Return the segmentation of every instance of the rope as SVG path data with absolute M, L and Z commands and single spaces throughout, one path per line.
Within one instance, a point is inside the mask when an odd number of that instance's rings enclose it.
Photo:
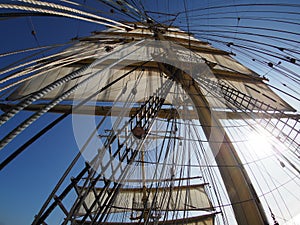
M 11 9 L 29 11 L 38 12 L 60 16 L 76 19 L 83 20 L 89 22 L 95 23 L 110 27 L 123 30 L 123 29 L 118 26 L 117 26 L 107 23 L 83 17 L 74 15 L 67 13 L 59 12 L 51 10 L 44 9 L 33 7 L 24 6 L 20 5 L 10 4 L 0 4 L 0 8 L 7 9 Z
M 33 69 L 35 68 L 39 68 L 35 70 L 37 70 L 43 68 L 38 64 L 36 63 L 42 62 L 51 58 L 54 58 L 61 55 L 67 54 L 68 52 L 72 52 L 72 50 L 68 50 L 63 52 L 44 57 L 34 60 L 24 63 L 18 65 L 13 67 L 11 67 L 5 70 L 0 72 L 0 75 L 4 74 L 23 67 L 28 66 L 26 69 L 24 69 L 20 72 L 6 77 L 0 80 L 0 84 L 19 77 L 21 76 L 28 75 L 28 73 L 36 71 Z M 43 66 L 48 66 L 52 64 L 53 65 L 57 64 L 61 64 L 61 62 L 57 60 L 57 58 L 52 62 L 45 65 Z M 34 64 L 35 63 L 38 65 L 30 67 L 29 66 L 30 64 Z M 4 90 L 4 88 L 0 90 L 0 92 Z M 80 49 L 78 50 L 84 50 L 84 48 Z M 68 59 L 68 57 L 67 57 L 63 60 Z M 81 54 L 78 54 L 74 56 L 77 56 Z M 84 47 L 87 48 L 89 47 Z M 83 54 L 86 52 L 82 53 Z
M 45 2 L 43 2 L 35 0 L 18 0 L 19 2 L 23 2 L 32 4 L 34 5 L 45 6 L 56 9 L 60 9 L 62 10 L 71 12 L 76 13 L 94 18 L 101 20 L 102 20 L 113 23 L 117 25 L 131 29 L 133 28 L 125 24 L 109 19 L 108 19 L 104 17 L 98 16 L 94 14 L 89 13 L 79 10 L 74 9 L 69 7 L 63 6 L 57 4 Z
M 109 65 L 109 66 L 87 78 L 64 93 L 54 100 L 48 105 L 30 117 L 22 123 L 2 139 L 0 143 L 0 151 L 4 147 L 10 142 L 19 134 L 37 119 L 48 111 L 60 102 L 69 96 L 86 83 L 102 72 L 114 66 L 123 60 L 123 57 L 114 63 Z M 3 123 L 13 116 L 18 112 L 30 104 L 34 101 L 40 98 L 58 86 L 70 80 L 84 71 L 91 67 L 96 65 L 105 60 L 109 56 L 107 56 L 89 65 L 84 66 L 80 69 L 60 79 L 44 88 L 33 96 L 31 96 L 23 102 L 2 116 L 0 122 Z M 133 46 L 135 45 L 139 44 L 144 41 L 139 41 L 141 42 L 136 42 Z M 121 50 L 122 51 L 125 49 L 132 47 L 131 45 Z M 129 55 L 133 53 L 132 51 Z

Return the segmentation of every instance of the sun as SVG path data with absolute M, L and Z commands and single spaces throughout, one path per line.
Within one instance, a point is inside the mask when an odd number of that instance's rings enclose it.
M 299 225 L 300 223 L 300 213 L 287 222 L 282 225 Z
M 249 136 L 249 142 L 251 149 L 253 149 L 257 154 L 267 156 L 265 155 L 269 155 L 273 153 L 273 147 L 271 143 L 271 139 L 270 134 L 268 134 L 264 131 L 252 131 Z

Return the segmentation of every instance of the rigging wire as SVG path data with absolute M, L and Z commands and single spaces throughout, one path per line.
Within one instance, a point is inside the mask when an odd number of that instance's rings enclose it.
M 102 124 L 104 124 L 106 117 L 111 114 L 111 110 L 109 110 L 106 115 L 107 116 L 102 117 L 102 118 L 93 132 L 92 131 L 89 137 L 86 141 L 77 157 L 80 155 L 84 152 L 87 146 L 90 141 Z M 40 218 L 43 213 L 46 209 L 54 195 L 57 192 L 63 181 L 66 177 L 66 175 L 64 175 L 61 179 L 61 180 L 57 185 L 52 192 L 52 193 L 48 198 L 41 209 L 37 217 L 38 218 Z M 79 103 L 79 104 L 75 106 L 75 109 L 79 108 L 92 98 L 97 95 L 102 91 L 114 84 L 116 82 L 112 82 L 112 83 L 108 85 L 102 89 L 96 92 L 83 101 Z M 69 111 L 69 113 L 68 111 L 42 130 L 46 131 L 41 134 L 42 135 L 49 130 L 49 126 L 51 128 L 71 113 L 71 111 Z M 40 135 L 40 132 L 36 135 L 30 140 L 26 144 L 28 143 L 29 145 L 33 142 L 31 140 L 35 141 L 38 138 L 37 135 Z M 123 92 L 121 92 L 117 98 L 117 100 L 122 96 Z M 91 172 L 88 177 L 91 178 L 92 174 Z M 75 159 L 77 160 L 74 160 L 74 165 L 78 159 L 78 158 Z M 125 74 L 125 76 L 129 74 L 130 74 L 130 72 Z M 119 81 L 121 79 L 119 79 L 115 81 Z M 86 179 L 87 182 L 90 179 Z M 23 148 L 24 149 L 22 145 L 21 148 Z M 2 167 L 2 162 L 1 165 Z
M 263 167 L 262 170 L 260 170 L 254 171 L 249 165 L 248 168 L 249 172 L 251 173 L 254 181 L 258 188 L 260 192 L 260 193 L 264 193 L 264 189 L 261 184 L 263 181 L 267 186 L 268 190 L 271 190 L 271 188 L 269 184 L 266 179 L 259 181 L 257 177 L 258 177 L 258 173 L 261 174 L 263 174 L 263 170 L 265 170 L 266 172 L 266 168 L 262 162 Z M 288 211 L 290 218 L 291 216 L 290 212 L 286 206 L 286 204 L 281 194 L 279 192 L 279 194 L 281 201 L 282 202 L 283 202 L 285 206 Z M 267 196 L 263 195 L 263 199 L 267 205 L 268 208 L 270 208 L 269 202 L 266 197 Z M 277 198 L 275 198 L 275 195 L 272 191 L 271 193 L 274 200 L 278 207 L 279 204 Z M 247 159 L 247 155 L 246 157 L 243 151 L 239 151 L 240 155 L 245 159 Z M 258 161 L 254 160 L 252 160 L 257 167 L 258 168 L 260 168 L 260 165 L 258 165 Z M 237 134 L 230 134 L 230 131 L 229 134 L 232 138 L 234 136 L 238 137 Z M 280 213 L 282 217 L 284 214 L 280 207 L 279 210 Z M 249 153 L 252 155 L 251 153 L 257 154 L 254 151 Z M 252 124 L 252 126 L 251 127 L 256 131 Z M 271 178 L 272 183 L 274 184 L 274 182 Z M 236 133 L 239 133 L 243 131 L 240 131 Z M 245 147 L 246 149 L 246 146 L 242 146 Z M 264 177 L 263 175 L 262 177 Z M 247 163 L 247 160 L 246 161 Z
M 139 44 L 143 42 L 144 41 L 140 41 L 140 42 L 135 43 L 115 52 L 109 54 L 109 55 L 99 59 L 90 64 L 72 72 L 48 85 L 37 92 L 31 95 L 26 99 L 25 99 L 14 108 L 2 115 L 1 114 L 0 120 L 1 124 L 5 123 L 7 121 L 17 113 L 35 101 L 39 99 L 54 89 L 58 86 L 62 85 L 64 83 L 69 81 L 80 74 L 88 69 L 93 67 L 97 65 L 107 59 L 108 56 L 117 52 L 121 51 L 121 52 L 130 47 L 132 47 Z M 111 65 L 109 65 L 111 66 L 106 68 L 108 68 L 112 67 L 115 63 Z M 120 58 L 119 61 L 121 60 Z
M 5 9 L 20 10 L 36 12 L 50 14 L 56 16 L 68 17 L 69 18 L 81 20 L 94 23 L 103 25 L 111 27 L 122 30 L 124 28 L 121 28 L 118 26 L 110 24 L 105 22 L 101 22 L 101 21 L 84 17 L 75 15 L 73 14 L 55 11 L 56 10 L 51 10 L 40 8 L 27 6 L 12 4 L 0 4 L 0 8 Z
M 83 15 L 100 20 L 106 21 L 120 26 L 126 28 L 131 29 L 133 28 L 125 24 L 109 19 L 104 17 L 89 13 L 87 13 L 83 11 L 68 7 L 53 3 L 46 2 L 42 2 L 37 0 L 16 0 L 20 2 L 28 3 L 31 5 L 45 6 L 50 8 L 57 9 L 70 12 L 75 13 L 82 15 Z M 109 24 L 105 23 L 102 24 L 105 25 L 110 26 Z M 119 27 L 113 26 L 115 28 L 119 29 Z
M 28 17 L 28 18 L 30 25 L 31 29 L 31 33 L 33 36 L 36 42 L 38 47 L 40 47 L 40 43 L 38 39 L 36 30 L 33 24 L 32 18 L 30 17 Z
M 247 54 L 249 55 L 253 53 L 253 52 L 257 54 L 258 51 L 255 51 L 255 46 L 253 46 L 238 44 L 234 43 L 236 44 L 228 46 L 235 49 L 236 48 L 242 52 L 242 54 L 246 55 Z M 255 6 L 260 5 L 258 6 L 279 7 L 287 6 L 290 7 L 294 7 L 296 10 L 300 5 L 296 4 L 252 4 L 231 4 L 235 7 L 245 7 L 251 5 L 251 6 Z M 297 75 L 298 74 L 291 74 L 289 73 L 294 71 L 288 71 L 286 67 L 279 67 L 278 70 L 282 76 L 284 76 L 292 80 L 288 82 L 292 82 L 297 81 Z M 142 6 L 142 2 L 141 1 L 135 2 L 136 1 L 131 1 L 132 5 L 134 5 L 136 9 L 137 8 L 142 8 L 145 14 L 148 13 Z M 231 31 L 234 36 L 232 37 L 228 36 L 224 35 L 224 39 L 226 37 L 226 38 L 235 40 L 239 41 L 243 41 L 239 38 L 235 38 L 238 36 L 235 36 L 241 32 Z M 217 9 L 219 8 L 224 9 L 224 6 L 219 6 L 217 7 L 204 7 L 204 9 L 195 9 L 195 10 L 200 12 L 200 11 L 209 9 L 210 10 Z M 260 55 L 255 55 L 261 59 L 256 61 L 257 62 L 261 63 L 262 65 L 266 65 L 267 60 L 263 61 L 262 59 L 266 59 L 268 58 L 264 58 Z M 262 54 L 268 55 L 270 56 L 268 49 L 263 49 L 257 48 L 257 50 L 262 50 Z M 207 34 L 202 34 L 202 33 L 196 30 L 195 30 L 198 36 L 199 35 L 207 35 L 206 37 L 215 35 L 213 33 L 212 35 L 206 32 L 205 33 Z M 184 11 L 180 12 L 179 13 L 181 17 L 185 12 L 185 14 L 189 11 L 185 9 Z M 187 23 L 188 28 L 189 27 L 195 24 L 193 22 L 192 20 L 191 23 Z M 192 14 L 192 13 L 189 12 L 189 19 L 194 18 Z M 186 155 L 182 152 L 182 156 L 185 157 L 190 157 L 190 154 Z M 246 38 L 244 41 L 250 42 L 251 40 L 252 39 L 248 37 L 247 41 Z M 295 54 L 299 54 L 299 52 L 295 51 L 294 52 Z M 141 6 L 142 7 L 137 7 L 138 5 L 139 2 Z M 220 33 L 223 33 L 224 30 L 220 30 Z M 130 4 L 129 1 L 125 1 L 126 3 Z M 212 27 L 214 26 L 212 23 L 210 27 Z M 192 167 L 192 163 L 188 166 Z M 298 90 L 297 89 L 297 87 L 296 87 L 294 91 Z M 178 213 L 176 218 L 180 216 L 179 215 Z M 246 48 L 252 48 L 252 50 L 248 49 Z M 285 49 L 287 53 L 288 50 L 289 49 Z M 182 169 L 183 174 L 184 173 L 184 169 Z M 290 14 L 296 14 L 291 12 Z M 125 14 L 128 16 L 129 14 L 130 13 Z M 233 28 L 235 28 L 235 26 L 230 27 Z M 185 4 L 186 4 L 185 0 L 184 3 Z M 186 14 L 186 18 L 187 20 L 187 16 Z M 293 46 L 291 47 L 295 47 L 297 46 Z M 234 125 L 237 126 L 238 128 L 238 125 Z M 123 14 L 125 13 L 123 12 L 122 12 Z M 196 22 L 195 25 L 197 25 Z M 226 46 L 226 45 L 227 44 L 223 45 Z M 284 54 L 281 55 L 284 56 Z M 222 18 L 221 16 L 220 19 Z M 278 22 L 280 21 L 275 21 Z M 249 28 L 244 28 L 247 29 Z M 189 44 L 190 46 L 190 41 Z M 295 79 L 296 77 L 296 80 L 293 79 Z

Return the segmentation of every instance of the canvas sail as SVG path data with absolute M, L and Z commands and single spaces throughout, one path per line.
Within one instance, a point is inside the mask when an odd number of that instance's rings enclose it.
M 66 57 L 70 51 L 75 52 L 71 57 L 70 62 L 65 60 L 58 65 L 50 66 L 46 72 L 42 72 L 38 75 L 20 85 L 8 98 L 8 100 L 16 100 L 29 95 L 32 93 L 77 70 L 82 66 L 95 60 L 102 61 L 98 65 L 90 68 L 71 80 L 58 87 L 42 98 L 45 99 L 54 99 L 88 77 L 93 76 L 92 81 L 84 85 L 81 89 L 85 96 L 71 94 L 64 100 L 77 100 L 86 97 L 95 90 L 98 90 L 127 73 L 136 65 L 151 61 L 143 66 L 147 71 L 147 78 L 144 76 L 141 84 L 136 86 L 138 93 L 145 92 L 145 84 L 147 87 L 147 91 L 146 95 L 151 95 L 162 83 L 162 74 L 157 68 L 156 64 L 151 64 L 153 53 L 158 49 L 150 44 L 138 44 L 125 51 L 121 50 L 111 55 L 107 52 L 108 47 L 118 50 L 121 45 L 117 44 L 105 45 L 107 44 L 98 44 L 93 52 L 88 51 L 89 55 L 82 53 L 82 46 L 92 44 L 88 41 L 93 38 L 97 40 L 110 37 L 112 40 L 117 39 L 119 35 L 136 36 L 134 40 L 139 40 L 139 35 L 141 31 L 134 30 L 124 34 L 111 30 L 102 32 L 68 49 L 62 58 Z M 294 109 L 270 89 L 257 74 L 242 65 L 223 52 L 219 52 L 207 44 L 194 40 L 191 47 L 198 45 L 202 48 L 196 51 L 192 61 L 189 57 L 189 51 L 183 47 L 179 50 L 178 59 L 181 63 L 180 67 L 197 63 L 201 71 L 197 76 L 200 80 L 198 81 L 201 87 L 201 78 L 206 78 L 224 82 L 228 85 L 246 94 L 255 99 L 258 99 L 278 110 L 287 111 L 294 111 Z M 107 88 L 91 100 L 101 102 L 113 102 L 121 92 L 124 86 L 134 80 L 143 73 L 139 70 L 134 70 L 120 82 L 114 83 L 111 87 Z M 228 109 L 224 104 L 219 104 L 225 99 L 219 99 L 208 96 L 208 100 L 211 108 L 217 108 Z M 177 30 L 172 30 L 168 32 L 178 39 L 182 41 L 183 45 L 189 36 Z M 118 68 L 108 66 L 118 61 Z M 147 35 L 146 31 L 141 28 L 143 35 Z M 35 65 L 37 70 L 39 65 Z M 178 41 L 179 45 L 182 42 Z
M 175 210 L 180 211 L 184 210 L 203 211 L 212 211 L 213 209 L 212 204 L 207 195 L 203 184 L 196 184 L 198 185 L 182 186 L 168 187 L 164 187 L 154 188 L 147 192 L 149 195 L 149 199 L 148 203 L 150 208 L 151 202 L 155 201 L 154 203 L 157 208 L 161 211 L 169 211 Z M 128 212 L 132 210 L 138 211 L 142 211 L 144 207 L 142 202 L 143 192 L 143 188 L 121 188 L 113 204 L 112 204 L 110 213 Z M 92 205 L 95 200 L 96 194 L 99 194 L 102 189 L 98 187 L 94 193 L 94 191 L 90 191 L 85 199 L 85 204 L 88 208 Z M 86 213 L 85 207 L 81 206 L 78 212 L 78 216 L 83 215 Z M 96 212 L 98 207 L 104 204 L 101 200 L 94 208 L 92 211 Z M 110 191 L 109 188 L 105 193 L 105 197 L 102 199 L 106 199 L 109 195 Z M 154 197 L 156 193 L 156 197 Z
M 170 220 L 153 222 L 150 222 L 147 224 L 152 225 L 157 225 L 161 224 L 172 225 L 182 225 L 180 224 L 189 225 L 213 225 L 215 224 L 214 221 L 215 214 L 207 214 L 209 215 L 204 215 L 186 218 L 183 218 L 174 220 Z M 109 225 L 137 225 L 141 223 L 136 222 L 107 222 L 104 224 Z M 75 224 L 76 225 L 82 224 L 79 222 L 81 221 L 76 221 Z M 91 224 L 89 223 L 91 222 L 87 221 L 83 224 Z

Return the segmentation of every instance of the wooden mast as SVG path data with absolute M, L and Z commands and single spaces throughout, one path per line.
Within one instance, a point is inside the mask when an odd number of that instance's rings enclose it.
M 215 156 L 215 159 L 224 183 L 233 208 L 236 220 L 239 225 L 269 225 L 268 221 L 261 203 L 254 189 L 249 177 L 238 156 L 233 145 L 218 119 L 213 117 L 209 104 L 201 90 L 195 81 L 190 75 L 179 69 L 171 65 L 167 65 L 158 62 L 158 66 L 165 74 L 174 79 L 177 83 L 181 85 L 184 90 L 188 94 L 195 105 L 199 120 L 201 124 L 207 140 L 215 140 L 222 141 L 222 144 L 217 144 L 213 141 L 209 141 L 210 146 Z M 166 40 L 159 29 L 153 29 L 156 37 L 160 40 Z M 218 126 L 218 129 L 212 129 L 212 121 L 214 121 L 214 126 Z
M 196 108 L 197 114 L 203 130 L 208 140 L 211 138 L 213 140 L 222 140 L 222 144 L 215 144 L 214 142 L 210 142 L 210 146 L 213 152 L 218 152 L 215 157 L 218 166 L 234 211 L 236 219 L 239 225 L 265 225 L 269 224 L 262 206 L 247 174 L 230 140 L 219 121 L 215 118 L 213 116 L 208 103 L 200 88 L 190 75 L 172 66 L 161 64 L 163 63 L 158 63 L 158 67 L 168 76 L 175 76 L 174 80 L 179 84 L 181 84 L 182 87 L 191 98 Z M 212 125 L 212 121 L 214 121 L 214 126 L 218 126 L 218 129 L 211 129 Z M 164 40 L 161 34 L 157 34 L 160 40 Z M 65 112 L 67 108 L 62 108 L 60 112 Z M 144 215 L 144 221 L 147 217 L 147 211 Z M 146 194 L 146 188 L 143 191 L 144 197 Z
M 208 140 L 222 140 L 221 144 L 216 144 L 213 142 L 209 142 L 211 148 L 214 153 L 218 153 L 215 156 L 216 163 L 218 164 L 221 175 L 228 193 L 229 198 L 230 198 L 236 219 L 239 225 L 265 225 L 269 224 L 262 206 L 247 174 L 242 164 L 240 159 L 235 150 L 233 145 L 219 121 L 213 117 L 208 102 L 197 84 L 190 75 L 169 65 L 165 66 L 159 62 L 159 67 L 169 76 L 174 75 L 174 71 L 177 70 L 175 73 L 175 81 L 180 84 L 192 100 L 196 108 L 197 113 L 204 132 Z M 218 129 L 211 129 L 213 119 L 214 121 L 214 126 L 218 126 Z

